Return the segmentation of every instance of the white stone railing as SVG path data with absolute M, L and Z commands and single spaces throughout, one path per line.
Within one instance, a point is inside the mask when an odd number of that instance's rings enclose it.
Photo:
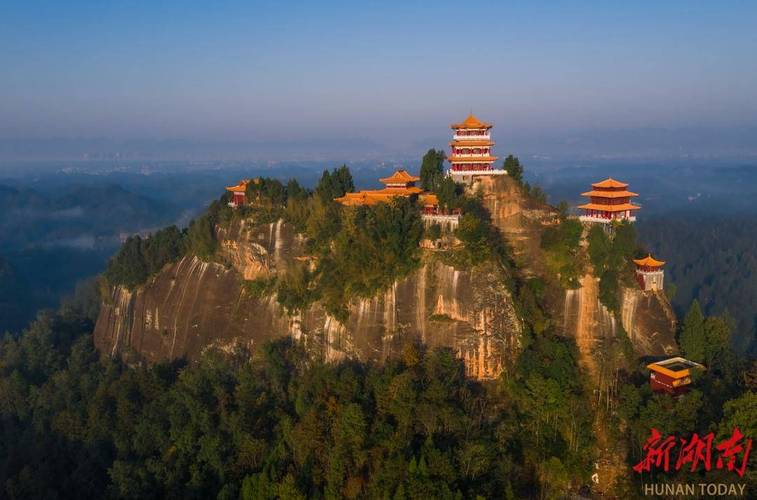
M 502 169 L 480 170 L 458 171 L 454 171 L 450 169 L 447 175 L 454 177 L 457 176 L 483 175 L 507 175 L 507 170 Z
M 455 222 L 459 221 L 460 215 L 458 214 L 440 215 L 442 214 L 421 214 L 421 217 L 423 220 L 437 222 Z
M 453 140 L 490 140 L 490 136 L 489 134 L 481 135 L 471 135 L 465 136 L 454 134 L 453 136 Z
M 602 223 L 609 224 L 616 220 L 620 222 L 620 221 L 627 220 L 630 222 L 636 222 L 636 216 L 613 218 L 598 217 L 594 216 L 582 215 L 578 217 L 581 222 Z

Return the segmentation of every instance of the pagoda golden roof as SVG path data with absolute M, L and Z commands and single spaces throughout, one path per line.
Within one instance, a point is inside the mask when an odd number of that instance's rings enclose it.
M 419 201 L 425 206 L 436 206 L 439 204 L 438 197 L 434 194 L 428 193 L 426 194 L 421 194 L 419 197 Z
M 496 142 L 489 140 L 469 140 L 461 139 L 459 140 L 453 140 L 449 142 L 449 146 L 469 146 L 473 147 L 478 146 L 494 146 Z
M 229 186 L 225 187 L 226 191 L 237 192 L 245 192 L 247 187 L 247 186 L 251 181 L 250 179 L 247 179 L 240 181 L 237 185 L 233 186 Z
M 592 188 L 627 188 L 629 184 L 615 180 L 610 177 L 602 181 L 592 184 Z
M 393 197 L 403 196 L 405 197 L 419 194 L 423 192 L 421 188 L 413 186 L 403 187 L 393 188 L 391 187 L 378 190 L 368 190 L 351 193 L 347 193 L 341 197 L 335 198 L 335 201 L 347 206 L 364 205 L 373 205 L 382 202 L 389 202 Z
M 485 163 L 497 161 L 498 157 L 494 156 L 481 156 L 477 157 L 467 156 L 459 156 L 453 155 L 448 158 L 450 163 Z
M 633 261 L 636 265 L 640 266 L 649 267 L 662 267 L 665 263 L 665 261 L 659 261 L 655 259 L 649 253 L 648 256 L 642 259 L 634 259 Z
M 625 190 L 621 191 L 600 191 L 592 190 L 592 191 L 581 193 L 581 196 L 591 197 L 614 198 L 631 197 L 635 197 L 639 194 Z
M 630 203 L 618 204 L 611 205 L 611 204 L 604 205 L 606 204 L 587 203 L 589 204 L 579 205 L 578 208 L 591 210 L 595 210 L 611 212 L 620 212 L 628 210 L 638 210 L 642 207 Z
M 384 178 L 379 179 L 381 183 L 388 184 L 406 184 L 416 182 L 420 180 L 420 177 L 413 176 L 403 169 L 397 169 L 391 176 Z
M 335 198 L 335 201 L 346 206 L 354 206 L 373 205 L 383 202 L 389 203 L 394 197 L 408 197 L 418 195 L 420 201 L 424 206 L 437 205 L 438 200 L 435 194 L 423 190 L 423 189 L 412 184 L 421 179 L 412 175 L 402 169 L 398 169 L 390 176 L 379 180 L 388 186 L 381 189 L 371 190 L 365 190 L 357 192 L 347 193 L 341 197 Z M 396 186 L 401 183 L 403 186 Z
M 476 117 L 472 114 L 469 115 L 463 122 L 450 125 L 451 129 L 487 129 L 492 128 L 493 125 L 481 121 Z

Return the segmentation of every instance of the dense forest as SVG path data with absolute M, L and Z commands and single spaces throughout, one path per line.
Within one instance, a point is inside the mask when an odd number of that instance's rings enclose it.
M 678 213 L 653 218 L 639 222 L 640 236 L 661 260 L 666 260 L 666 287 L 669 287 L 673 305 L 680 316 L 695 298 L 707 314 L 727 313 L 736 321 L 733 337 L 734 348 L 741 353 L 747 353 L 753 357 L 757 355 L 757 255 L 755 240 L 757 233 L 757 217 L 752 215 L 714 215 Z
M 636 495 L 642 478 L 630 470 L 645 455 L 642 447 L 652 428 L 682 437 L 713 432 L 720 441 L 737 427 L 749 437 L 757 435 L 757 367 L 732 351 L 733 321 L 695 302 L 688 306 L 677 336 L 684 355 L 707 366 L 687 395 L 677 399 L 651 392 L 644 363 L 633 355 L 621 329 L 617 343 L 625 348 L 614 358 L 606 400 L 580 366 L 574 340 L 559 333 L 545 303 L 547 282 L 519 274 L 480 200 L 435 174 L 440 156 L 431 150 L 423 181 L 440 192 L 446 206 L 463 208 L 465 214 L 455 234 L 462 244 L 439 255 L 450 265 L 466 267 L 491 258 L 511 273 L 509 285 L 525 325 L 521 352 L 495 381 L 477 382 L 465 378 L 463 365 L 448 348 L 431 350 L 407 339 L 401 357 L 379 365 L 354 361 L 326 364 L 310 358 L 291 340 L 268 343 L 251 352 L 208 349 L 198 363 L 177 362 L 132 367 L 95 351 L 92 336 L 102 282 L 86 282 L 54 313 L 44 313 L 18 335 L 5 334 L 0 344 L 0 496 L 11 498 L 397 498 L 558 498 L 569 492 L 589 493 L 596 461 L 606 459 L 597 452 L 596 418 L 600 414 L 610 436 L 627 450 L 628 471 L 615 491 L 622 498 Z M 148 237 L 129 237 L 104 274 L 106 282 L 134 288 L 167 263 L 189 254 L 208 260 L 217 258 L 216 226 L 231 223 L 236 216 L 265 221 L 283 218 L 303 232 L 318 263 L 315 268 L 294 268 L 270 283 L 249 282 L 246 286 L 275 296 L 291 312 L 319 299 L 338 317 L 351 296 L 368 296 L 419 265 L 418 242 L 434 230 L 421 225 L 417 206 L 408 199 L 345 211 L 331 201 L 355 186 L 348 168 L 325 170 L 314 191 L 266 177 L 249 185 L 247 197 L 255 203 L 234 212 L 222 197 L 184 230 L 171 226 Z M 583 265 L 591 265 L 600 276 L 600 298 L 612 311 L 618 285 L 628 276 L 628 258 L 640 251 L 633 226 L 619 226 L 612 237 L 590 231 L 586 262 L 578 262 L 580 227 L 561 210 L 560 224 L 544 231 L 541 244 L 561 288 L 575 287 Z M 705 479 L 732 483 L 739 478 L 731 472 L 713 471 Z M 653 478 L 665 482 L 691 479 L 683 471 Z M 543 199 L 543 191 L 519 181 L 533 199 Z M 742 480 L 755 494 L 757 478 L 750 470 Z
M 91 330 L 96 300 L 79 299 L 63 306 L 57 314 L 40 316 L 19 338 L 6 337 L 0 345 L 0 423 L 2 427 L 0 481 L 4 497 L 225 498 L 360 498 L 515 498 L 540 493 L 546 498 L 562 492 L 571 484 L 587 481 L 591 458 L 590 413 L 581 410 L 586 402 L 571 341 L 550 335 L 536 337 L 508 376 L 489 386 L 466 380 L 462 364 L 449 350 L 426 351 L 421 345 L 407 343 L 402 358 L 379 366 L 350 362 L 326 365 L 308 359 L 298 347 L 287 342 L 268 344 L 257 354 L 208 352 L 198 364 L 179 363 L 132 368 L 97 354 L 92 344 Z
M 526 347 L 513 367 L 495 381 L 484 384 L 465 379 L 462 363 L 447 349 L 429 351 L 414 343 L 406 343 L 401 358 L 379 366 L 351 361 L 328 365 L 310 359 L 289 340 L 268 344 L 256 353 L 208 351 L 198 364 L 179 362 L 132 368 L 94 351 L 91 332 L 99 301 L 95 284 L 83 288 L 55 314 L 43 314 L 17 338 L 7 335 L 0 343 L 0 485 L 6 498 L 326 498 L 554 498 L 589 483 L 594 460 L 591 403 L 589 390 L 579 368 L 573 340 L 531 328 Z M 738 426 L 748 437 L 757 434 L 757 365 L 747 366 L 730 351 L 728 319 L 704 316 L 695 304 L 683 322 L 680 338 L 686 355 L 709 364 L 691 392 L 679 400 L 650 392 L 644 369 L 630 360 L 613 403 L 611 432 L 629 445 L 629 468 L 643 457 L 641 446 L 652 428 L 685 436 L 712 431 L 721 439 Z M 618 492 L 627 497 L 636 488 L 630 477 Z M 674 481 L 691 477 L 657 474 L 656 481 Z M 734 481 L 736 474 L 717 471 L 719 481 Z M 754 489 L 757 482 L 751 470 L 744 479 Z

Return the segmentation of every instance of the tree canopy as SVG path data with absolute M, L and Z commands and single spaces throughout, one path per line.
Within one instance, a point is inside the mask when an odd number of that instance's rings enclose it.
M 431 191 L 436 190 L 439 183 L 443 177 L 443 165 L 447 155 L 441 150 L 429 149 L 423 157 L 420 170 L 421 186 L 424 190 Z

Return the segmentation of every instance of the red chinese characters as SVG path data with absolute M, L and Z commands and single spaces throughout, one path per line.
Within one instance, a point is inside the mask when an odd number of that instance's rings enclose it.
M 681 438 L 677 441 L 674 436 L 663 437 L 659 431 L 653 428 L 650 437 L 642 447 L 646 454 L 644 459 L 632 468 L 638 473 L 649 472 L 656 470 L 662 470 L 667 473 L 670 469 L 671 455 L 675 447 L 680 444 L 674 466 L 676 472 L 688 464 L 690 472 L 695 472 L 702 465 L 707 472 L 712 469 L 712 448 L 714 437 L 712 432 L 702 437 L 695 433 L 688 439 Z M 715 446 L 715 450 L 719 453 L 716 463 L 716 468 L 732 471 L 742 477 L 746 469 L 753 440 L 745 438 L 738 428 L 734 428 L 732 435 Z

